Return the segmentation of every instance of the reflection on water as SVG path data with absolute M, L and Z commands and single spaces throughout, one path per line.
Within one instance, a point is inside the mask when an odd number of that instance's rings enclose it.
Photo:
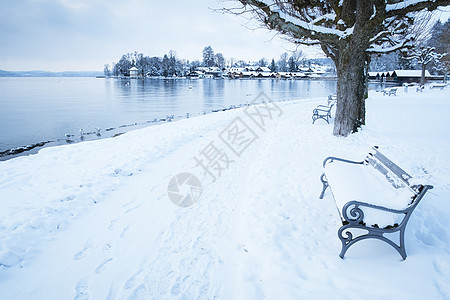
M 149 124 L 156 118 L 164 118 L 168 115 L 183 117 L 188 113 L 193 116 L 228 106 L 249 103 L 262 91 L 273 100 L 276 101 L 324 97 L 335 92 L 337 82 L 326 80 L 283 80 L 255 79 L 251 80 L 177 79 L 148 79 L 144 80 L 128 79 L 62 78 L 0 78 L 0 152 L 10 148 L 45 141 L 53 141 L 60 144 L 66 143 L 66 135 L 73 135 L 69 141 L 77 141 L 82 139 L 78 130 L 82 129 L 86 132 L 94 132 L 96 128 L 101 128 L 102 137 L 118 134 L 115 132 L 105 132 L 106 128 L 129 128 L 119 126 L 134 124 Z

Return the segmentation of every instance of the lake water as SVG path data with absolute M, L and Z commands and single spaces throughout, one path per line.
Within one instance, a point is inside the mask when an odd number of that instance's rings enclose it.
M 185 117 L 187 112 L 193 116 L 232 105 L 250 103 L 262 91 L 274 101 L 302 99 L 328 96 L 336 91 L 336 80 L 286 80 L 264 79 L 241 80 L 187 79 L 148 79 L 144 80 L 128 79 L 64 78 L 12 78 L 2 77 L 0 81 L 0 153 L 15 147 L 43 142 L 52 141 L 47 146 L 81 141 L 80 131 L 81 127 L 85 132 L 95 132 L 96 128 L 100 128 L 101 137 L 108 137 L 133 129 L 154 124 L 153 120 L 165 118 L 169 115 L 174 115 L 175 119 Z M 82 136 L 84 140 L 98 138 L 96 134 Z M 67 140 L 66 134 L 75 135 Z M 0 157 L 2 161 L 9 157 Z

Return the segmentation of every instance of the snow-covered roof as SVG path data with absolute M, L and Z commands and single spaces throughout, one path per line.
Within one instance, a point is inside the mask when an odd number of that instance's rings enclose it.
M 376 72 L 381 76 L 388 77 L 392 77 L 391 76 L 393 72 L 394 71 L 385 71 L 381 72 Z
M 269 72 L 258 72 L 258 76 L 267 77 L 269 77 L 273 75 L 273 73 Z
M 138 69 L 137 68 L 133 66 L 133 67 L 130 68 L 129 71 L 138 71 Z
M 267 67 L 259 67 L 259 69 L 263 72 L 271 72 L 271 70 Z
M 421 77 L 421 70 L 396 70 L 394 71 L 398 77 Z M 426 69 L 425 73 L 425 77 L 429 77 L 431 76 L 429 72 Z
M 230 69 L 229 67 L 229 72 L 239 72 L 237 73 L 244 71 L 245 68 L 231 67 Z
M 378 72 L 368 72 L 368 75 L 372 77 L 372 76 L 375 77 L 380 73 Z

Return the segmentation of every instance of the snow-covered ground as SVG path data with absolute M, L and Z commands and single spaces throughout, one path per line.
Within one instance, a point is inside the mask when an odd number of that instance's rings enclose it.
M 36 155 L 21 157 L 0 163 L 0 299 L 7 299 L 356 299 L 450 299 L 450 126 L 450 90 L 427 91 L 423 93 L 408 92 L 389 97 L 373 92 L 367 101 L 367 125 L 358 133 L 345 138 L 333 137 L 332 126 L 321 120 L 311 125 L 312 108 L 327 102 L 324 98 L 280 103 L 260 128 L 241 108 L 141 129 L 114 138 L 43 149 Z M 320 201 L 322 162 L 324 158 L 331 155 L 362 160 L 372 145 L 378 145 L 383 152 L 420 182 L 433 185 L 411 217 L 406 233 L 407 258 L 404 262 L 395 250 L 381 241 L 364 241 L 350 248 L 344 260 L 339 258 L 340 244 L 337 234 L 340 220 L 330 192 Z M 178 207 L 169 200 L 167 190 L 170 179 L 182 171 L 192 173 L 200 179 L 203 189 L 199 202 L 187 208 Z M 237 123 L 236 117 L 254 133 L 243 140 L 237 154 L 227 148 L 224 141 Z M 211 174 L 205 173 L 193 157 L 205 163 L 207 156 L 213 154 L 214 146 L 223 149 L 217 161 L 224 169 L 210 168 Z

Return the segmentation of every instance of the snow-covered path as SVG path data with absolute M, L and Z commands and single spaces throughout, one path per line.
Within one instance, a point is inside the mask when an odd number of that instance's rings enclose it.
M 332 126 L 320 120 L 311 125 L 311 111 L 322 99 L 279 103 L 283 114 L 270 120 L 255 140 L 214 182 L 197 167 L 193 158 L 238 117 L 248 124 L 252 123 L 241 109 L 208 115 L 135 131 L 116 138 L 42 150 L 38 155 L 0 162 L 0 291 L 3 299 L 294 299 L 310 297 L 318 298 L 375 299 L 383 297 L 399 299 L 450 298 L 450 245 L 449 228 L 450 164 L 447 160 L 450 153 L 450 120 L 435 117 L 437 110 L 442 116 L 450 113 L 447 90 L 385 97 L 374 93 L 367 102 L 367 124 L 361 132 L 345 139 L 332 136 Z M 406 234 L 407 260 L 403 262 L 393 248 L 376 241 L 367 241 L 350 249 L 344 261 L 339 258 L 340 242 L 337 237 L 339 218 L 330 194 L 319 201 L 321 165 L 324 158 L 330 155 L 361 159 L 372 145 L 379 145 L 387 155 L 421 181 L 434 185 L 435 189 L 427 195 L 411 218 Z M 167 197 L 168 181 L 179 172 L 192 172 L 201 179 L 203 190 L 199 203 L 187 208 L 176 207 Z

